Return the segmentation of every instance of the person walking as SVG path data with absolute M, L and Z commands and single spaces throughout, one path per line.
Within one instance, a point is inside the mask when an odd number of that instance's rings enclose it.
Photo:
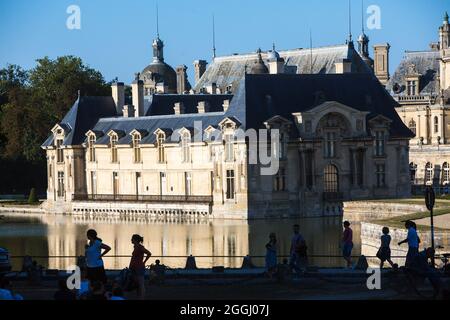
M 303 268 L 305 267 L 307 256 L 307 252 L 306 242 L 300 232 L 300 226 L 297 224 L 293 226 L 294 234 L 291 239 L 290 258 L 290 263 L 289 263 L 291 270 L 294 269 L 297 273 L 301 273 Z
M 277 262 L 277 243 L 276 234 L 272 232 L 269 236 L 269 241 L 266 245 L 266 254 L 265 261 L 266 271 L 270 278 L 276 272 Z
M 137 286 L 138 298 L 143 300 L 145 296 L 145 265 L 151 256 L 151 252 L 145 248 L 142 244 L 144 240 L 140 235 L 136 234 L 132 236 L 131 242 L 134 246 L 134 248 L 130 262 L 129 268 L 132 273 L 132 277 L 135 282 Z
M 417 255 L 418 255 L 419 251 L 419 244 L 420 240 L 418 236 L 416 228 L 415 223 L 409 220 L 405 222 L 405 227 L 408 231 L 407 234 L 407 238 L 404 240 L 399 242 L 398 245 L 400 246 L 405 243 L 409 244 L 408 245 L 408 250 L 406 258 L 405 267 L 409 268 Z
M 353 231 L 350 227 L 350 222 L 346 220 L 343 224 L 344 226 L 344 230 L 342 240 L 342 251 L 343 257 L 347 263 L 347 267 L 350 268 L 352 267 L 352 261 L 351 257 L 353 246 Z
M 106 255 L 111 249 L 108 245 L 104 244 L 98 236 L 96 231 L 92 229 L 87 231 L 87 237 L 89 241 L 86 246 L 85 251 L 87 271 L 87 278 L 91 284 L 100 280 L 104 285 L 107 281 L 102 257 Z
M 391 248 L 390 250 L 391 237 L 389 234 L 390 231 L 388 227 L 383 227 L 382 232 L 383 233 L 381 237 L 381 245 L 377 253 L 377 257 L 379 258 L 381 262 L 380 265 L 380 269 L 382 269 L 386 261 L 390 264 L 392 268 L 396 269 L 398 267 L 391 259 Z

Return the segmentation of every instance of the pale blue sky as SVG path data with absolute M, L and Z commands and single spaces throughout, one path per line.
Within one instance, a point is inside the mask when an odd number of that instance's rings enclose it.
M 90 66 L 101 71 L 107 81 L 117 76 L 121 81 L 130 82 L 135 72 L 140 71 L 151 61 L 151 42 L 156 32 L 155 14 L 156 0 L 34 0 L 0 0 L 0 68 L 9 63 L 18 64 L 26 68 L 35 67 L 35 59 L 47 56 L 52 58 L 69 54 L 79 56 Z M 312 29 L 313 46 L 325 46 L 345 43 L 348 32 L 348 0 L 287 0 L 283 1 L 267 0 L 159 0 L 160 34 L 165 43 L 165 60 L 174 67 L 181 64 L 187 65 L 192 83 L 192 62 L 196 59 L 212 60 L 212 13 L 216 21 L 216 46 L 218 55 L 225 55 L 237 52 L 242 53 L 254 51 L 260 46 L 263 50 L 270 49 L 274 40 L 278 49 L 309 47 L 309 30 Z M 365 8 L 373 4 L 381 7 L 381 30 L 365 30 L 372 44 L 386 42 L 391 43 L 391 72 L 395 69 L 405 50 L 426 50 L 430 41 L 437 41 L 437 28 L 442 23 L 444 11 L 450 10 L 450 2 L 446 0 L 364 0 Z M 67 7 L 74 4 L 81 8 L 81 30 L 70 30 L 66 29 Z M 361 33 L 361 0 L 352 0 L 352 30 L 355 39 Z

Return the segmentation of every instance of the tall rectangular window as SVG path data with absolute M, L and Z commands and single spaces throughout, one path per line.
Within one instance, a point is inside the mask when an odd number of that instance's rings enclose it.
M 384 156 L 385 154 L 385 135 L 384 131 L 376 131 L 375 134 L 375 156 Z
M 134 134 L 132 143 L 134 158 L 134 163 L 141 163 L 141 152 L 140 143 L 141 139 L 140 135 L 136 134 Z
M 118 137 L 115 135 L 114 134 L 111 138 L 111 162 L 113 163 L 117 163 L 118 161 L 118 152 L 117 147 Z
M 356 169 L 356 184 L 360 187 L 362 187 L 364 183 L 364 151 L 362 150 L 358 150 L 355 155 Z
M 190 145 L 189 147 L 190 141 L 190 134 L 186 132 L 184 133 L 183 134 L 181 139 L 182 155 L 182 161 L 185 163 L 190 162 Z
M 227 170 L 226 175 L 226 183 L 227 187 L 226 194 L 226 198 L 230 200 L 235 198 L 235 174 L 234 170 Z
M 91 193 L 92 195 L 96 195 L 97 193 L 97 181 L 96 172 L 94 171 L 92 171 L 90 176 L 91 182 Z
M 377 164 L 376 167 L 376 177 L 377 187 L 384 187 L 385 185 L 385 165 L 383 164 Z
M 58 189 L 57 194 L 58 192 L 58 197 L 64 197 L 65 193 L 64 180 L 64 172 L 60 171 L 58 173 Z
M 94 135 L 90 135 L 88 138 L 88 150 L 89 160 L 90 162 L 94 162 L 96 161 L 95 152 L 95 144 L 96 138 Z
M 185 195 L 188 196 L 192 195 L 192 176 L 190 172 L 185 172 Z
M 309 190 L 313 187 L 314 179 L 314 156 L 313 152 L 306 152 L 305 155 L 305 178 L 306 186 Z
M 335 132 L 326 132 L 325 137 L 325 141 L 324 148 L 325 146 L 324 155 L 327 158 L 332 158 L 336 156 L 337 135 L 337 133 Z
M 165 157 L 164 142 L 165 138 L 164 134 L 160 133 L 157 137 L 157 141 L 158 157 L 158 162 L 160 163 L 164 163 L 165 161 Z
M 233 134 L 226 134 L 225 137 L 225 161 L 230 162 L 234 161 L 234 151 L 233 138 Z
M 113 194 L 115 198 L 119 193 L 119 177 L 117 172 L 113 172 Z
M 57 141 L 56 139 L 57 156 L 57 162 L 59 163 L 63 163 L 64 161 L 64 152 L 62 148 L 63 141 L 62 139 L 58 139 Z

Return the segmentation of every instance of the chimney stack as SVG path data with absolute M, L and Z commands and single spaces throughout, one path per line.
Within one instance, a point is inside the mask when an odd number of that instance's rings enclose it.
M 179 114 L 184 114 L 185 112 L 184 107 L 184 103 L 182 102 L 178 102 L 174 104 L 174 113 L 178 115 Z
M 186 83 L 187 85 L 187 74 L 186 72 L 187 68 L 185 65 L 181 65 L 176 68 L 177 80 L 177 93 L 179 94 L 183 94 L 187 92 L 188 91 L 187 88 Z
M 198 103 L 197 110 L 198 108 L 198 113 L 205 113 L 210 111 L 210 107 L 208 101 L 199 101 Z
M 133 105 L 124 105 L 122 111 L 123 117 L 128 118 L 134 117 L 135 116 L 135 112 L 134 107 Z
M 195 78 L 195 83 L 197 84 L 203 75 L 206 70 L 207 62 L 204 60 L 196 60 L 195 62 L 194 60 Z
M 136 77 L 131 86 L 132 88 L 132 102 L 134 106 L 135 110 L 135 117 L 140 117 L 144 116 L 144 85 L 143 81 L 139 79 L 141 75 L 137 72 Z
M 124 83 L 122 82 L 115 82 L 111 85 L 112 93 L 112 97 L 115 103 L 116 107 L 117 114 L 119 115 L 122 113 L 122 109 L 125 103 L 125 96 Z
M 231 100 L 227 99 L 223 101 L 223 111 L 226 112 L 227 112 L 228 109 L 230 105 L 230 101 Z
M 335 72 L 336 74 L 351 73 L 351 66 L 352 64 L 350 59 L 343 59 L 335 63 Z
M 389 72 L 389 52 L 390 46 L 387 42 L 386 44 L 374 45 L 374 69 L 375 75 L 382 84 L 386 85 L 390 77 Z

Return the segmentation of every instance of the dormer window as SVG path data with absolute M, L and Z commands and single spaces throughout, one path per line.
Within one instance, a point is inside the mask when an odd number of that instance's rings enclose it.
M 140 134 L 133 134 L 132 139 L 133 157 L 134 163 L 141 163 L 141 150 L 140 146 L 141 138 Z
M 165 152 L 164 147 L 165 135 L 162 133 L 158 133 L 157 136 L 157 142 L 158 158 L 158 162 L 160 163 L 164 163 L 165 161 Z
M 64 158 L 63 143 L 63 139 L 57 139 L 56 142 L 57 161 L 57 163 L 64 163 Z
M 114 133 L 111 137 L 110 141 L 111 155 L 111 162 L 114 163 L 118 163 L 118 149 L 117 151 L 118 136 L 115 134 Z
M 186 163 L 189 162 L 190 162 L 190 146 L 189 146 L 191 138 L 189 132 L 184 132 L 181 137 L 182 158 L 182 161 Z
M 88 157 L 90 162 L 95 162 L 96 160 L 95 148 L 96 136 L 92 134 L 88 136 Z
M 417 81 L 415 80 L 411 80 L 407 81 L 407 93 L 409 96 L 416 95 L 417 95 Z

